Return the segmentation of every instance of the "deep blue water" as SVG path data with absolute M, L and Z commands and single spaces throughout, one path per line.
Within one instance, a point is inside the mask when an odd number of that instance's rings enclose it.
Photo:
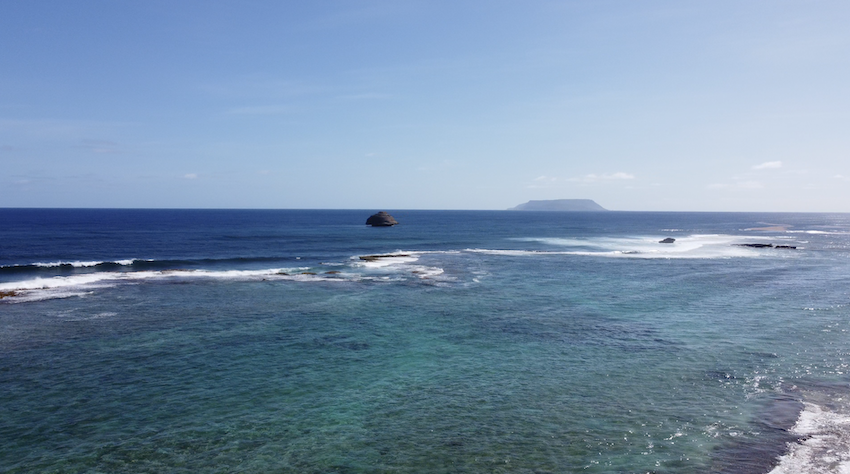
M 567 213 L 387 210 L 402 224 L 389 229 L 364 226 L 370 211 L 177 210 L 78 210 L 0 209 L 0 386 L 0 472 L 770 472 L 835 472 L 850 467 L 850 339 L 850 214 L 655 213 Z M 797 248 L 751 248 L 753 242 Z M 367 255 L 395 255 L 363 261 Z

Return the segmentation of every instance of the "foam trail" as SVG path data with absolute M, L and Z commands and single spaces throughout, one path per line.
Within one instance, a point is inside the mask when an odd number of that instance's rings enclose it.
M 829 231 L 807 230 L 786 230 L 785 233 L 798 234 L 823 235 L 847 235 L 849 232 Z
M 113 287 L 120 284 L 137 283 L 149 280 L 190 279 L 210 279 L 239 281 L 264 280 L 281 280 L 307 282 L 326 281 L 369 281 L 402 280 L 411 278 L 426 279 L 435 279 L 444 273 L 442 268 L 410 264 L 419 260 L 419 254 L 399 253 L 379 255 L 373 260 L 360 260 L 356 256 L 347 264 L 334 265 L 341 269 L 329 272 L 310 267 L 278 268 L 251 270 L 209 270 L 197 269 L 175 270 L 113 271 L 105 271 L 64 276 L 40 277 L 17 281 L 0 283 L 0 292 L 11 293 L 3 296 L 4 303 L 25 302 L 86 295 L 99 288 Z
M 757 236 L 759 237 L 713 234 L 697 234 L 677 238 L 673 244 L 662 244 L 658 242 L 666 236 L 640 236 L 620 238 L 600 237 L 583 239 L 575 238 L 524 238 L 515 240 L 540 243 L 553 247 L 558 247 L 566 249 L 557 251 L 541 250 L 509 250 L 467 249 L 467 251 L 508 255 L 569 255 L 623 258 L 639 258 L 643 259 L 660 258 L 692 258 L 703 259 L 741 257 L 758 257 L 766 255 L 765 250 L 743 247 L 735 244 L 751 242 L 755 240 L 769 240 L 771 237 Z
M 788 453 L 780 457 L 780 463 L 769 474 L 822 474 L 831 473 L 850 474 L 850 416 L 835 412 L 826 410 L 819 406 L 811 403 L 805 403 L 805 407 L 792 431 L 795 434 L 801 436 L 801 441 L 790 445 Z
M 419 257 L 414 255 L 406 255 L 402 256 L 382 257 L 372 261 L 366 261 L 356 262 L 354 265 L 373 269 L 387 267 L 392 265 L 396 265 L 410 263 L 418 261 Z
M 118 260 L 88 261 L 68 261 L 46 262 L 36 262 L 30 265 L 38 267 L 47 268 L 70 266 L 77 268 L 82 268 L 98 266 L 98 265 L 111 264 L 126 266 L 132 265 L 132 264 L 139 259 L 122 259 Z

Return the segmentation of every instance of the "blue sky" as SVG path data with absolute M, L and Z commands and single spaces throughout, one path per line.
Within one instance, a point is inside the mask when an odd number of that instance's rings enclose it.
M 615 210 L 704 211 L 850 211 L 850 2 L 842 1 L 365 1 L 284 2 L 280 1 L 5 1 L 0 1 L 0 207 L 356 208 L 361 209 L 504 209 L 531 199 L 588 198 Z

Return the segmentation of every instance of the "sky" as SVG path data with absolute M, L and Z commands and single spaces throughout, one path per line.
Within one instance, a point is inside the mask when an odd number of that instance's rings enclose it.
M 320 209 L 505 209 L 532 199 L 592 199 L 607 209 L 639 211 L 773 211 L 850 212 L 850 1 L 758 0 L 676 1 L 455 1 L 244 1 L 41 1 L 0 0 L 0 207 L 265 208 Z

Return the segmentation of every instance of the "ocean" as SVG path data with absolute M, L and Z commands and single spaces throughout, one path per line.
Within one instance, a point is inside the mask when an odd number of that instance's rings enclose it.
M 850 472 L 850 214 L 592 212 L 416 211 L 385 209 L 401 223 L 388 229 L 367 227 L 364 220 L 376 210 L 168 210 L 0 209 L 0 472 L 124 472 L 369 473 L 373 472 L 486 473 L 807 473 Z

